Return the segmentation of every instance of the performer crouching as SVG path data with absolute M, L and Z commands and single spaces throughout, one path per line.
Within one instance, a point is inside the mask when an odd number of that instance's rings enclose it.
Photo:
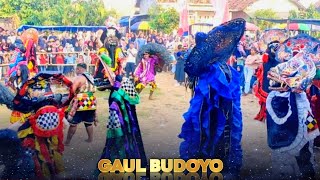
M 141 61 L 138 65 L 134 73 L 135 80 L 136 86 L 138 93 L 141 93 L 144 88 L 148 85 L 152 86 L 151 87 L 149 98 L 149 100 L 152 100 L 153 98 L 153 94 L 155 90 L 157 87 L 155 81 L 155 76 L 156 74 L 155 67 L 158 62 L 158 58 L 155 56 L 150 56 L 150 54 L 149 52 L 145 52 Z

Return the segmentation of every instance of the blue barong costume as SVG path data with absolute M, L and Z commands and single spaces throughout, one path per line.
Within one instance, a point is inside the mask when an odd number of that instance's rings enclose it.
M 242 150 L 241 146 L 242 130 L 242 114 L 240 104 L 240 98 L 241 94 L 240 87 L 240 81 L 238 72 L 226 63 L 230 56 L 236 48 L 238 43 L 243 35 L 245 30 L 245 20 L 241 19 L 235 19 L 212 29 L 208 34 L 200 33 L 196 33 L 196 45 L 190 53 L 186 61 L 185 68 L 190 83 L 189 87 L 193 89 L 193 96 L 190 102 L 190 108 L 184 115 L 185 120 L 179 137 L 184 140 L 180 145 L 180 155 L 182 159 L 221 159 L 224 164 L 224 169 L 222 173 L 234 177 L 239 177 L 240 169 L 242 165 Z

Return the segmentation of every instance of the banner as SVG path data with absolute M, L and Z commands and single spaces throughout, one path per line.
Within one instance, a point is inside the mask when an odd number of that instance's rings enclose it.
M 189 30 L 188 15 L 188 7 L 187 0 L 179 0 L 180 19 L 179 24 L 179 28 L 178 33 L 180 36 L 184 35 L 188 35 Z
M 219 25 L 230 20 L 229 9 L 228 4 L 228 0 L 211 0 L 211 2 L 213 6 L 215 11 L 215 15 L 213 19 L 213 25 L 214 27 Z

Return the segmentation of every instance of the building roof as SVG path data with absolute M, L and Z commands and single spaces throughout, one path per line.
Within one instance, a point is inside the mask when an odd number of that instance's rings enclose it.
M 228 0 L 229 9 L 232 11 L 242 11 L 248 7 L 249 6 L 259 0 Z
M 304 9 L 308 8 L 306 7 L 298 0 L 291 0 L 289 1 L 293 3 L 300 9 L 306 10 Z
M 258 1 L 259 0 L 228 0 L 229 5 L 229 9 L 232 11 L 242 11 L 246 9 L 248 7 L 254 3 Z M 299 1 L 300 0 L 288 0 L 293 3 L 300 9 L 306 9 L 306 7 L 302 5 Z M 320 6 L 320 2 L 319 0 L 319 4 L 318 8 Z
M 316 9 L 320 10 L 320 0 L 319 1 L 315 3 L 315 5 Z

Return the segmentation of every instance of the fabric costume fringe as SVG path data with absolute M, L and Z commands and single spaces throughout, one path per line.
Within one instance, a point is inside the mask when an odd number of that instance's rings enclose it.
M 109 100 L 109 118 L 107 122 L 107 126 L 106 143 L 101 156 L 101 159 L 110 159 L 112 162 L 116 159 L 141 159 L 142 163 L 141 166 L 146 168 L 147 164 L 147 160 L 144 148 L 137 116 L 136 111 L 135 105 L 140 103 L 140 98 L 137 92 L 135 92 L 135 87 L 129 79 L 124 82 L 121 88 L 117 88 L 113 89 L 110 95 Z M 96 170 L 95 174 L 98 175 L 100 171 Z M 115 85 L 116 86 L 121 83 L 116 82 Z
M 6 105 L 8 109 L 12 110 L 13 108 L 13 103 L 14 95 L 12 91 L 4 85 L 1 82 L 0 84 L 0 105 L 4 104 Z
M 50 178 L 64 171 L 64 167 L 62 158 L 62 154 L 64 150 L 63 139 L 63 124 L 62 120 L 63 116 L 63 112 L 60 112 L 59 126 L 51 131 L 44 131 L 40 129 L 36 128 L 35 120 L 39 115 L 33 115 L 29 118 L 30 120 L 26 122 L 19 128 L 18 135 L 22 141 L 23 147 L 29 149 L 31 154 L 33 154 L 33 159 L 35 163 L 36 167 L 36 176 L 41 179 Z M 48 109 L 45 107 L 41 110 L 51 112 L 54 110 Z
M 64 167 L 62 158 L 62 154 L 64 150 L 63 139 L 64 116 L 65 106 L 70 103 L 71 99 L 74 97 L 72 89 L 72 83 L 61 74 L 47 74 L 41 73 L 24 84 L 14 100 L 15 104 L 25 104 L 22 100 L 26 95 L 30 86 L 44 79 L 54 78 L 69 87 L 69 96 L 66 101 L 59 103 L 52 99 L 44 99 L 38 98 L 38 101 L 28 104 L 32 109 L 32 111 L 36 111 L 31 114 L 18 130 L 18 137 L 21 139 L 23 147 L 25 147 L 32 156 L 35 164 L 36 177 L 40 179 L 47 179 L 52 178 L 63 171 Z
M 240 168 L 242 164 L 242 150 L 240 145 L 242 134 L 241 135 L 242 128 L 240 98 L 239 75 L 234 69 L 231 69 L 232 75 L 232 80 L 228 83 L 217 62 L 216 64 L 211 66 L 211 71 L 205 74 L 198 80 L 198 84 L 195 88 L 195 92 L 193 98 L 190 102 L 190 108 L 184 115 L 185 120 L 179 137 L 184 140 L 180 146 L 180 155 L 182 159 L 203 158 L 215 158 L 219 154 L 227 165 L 229 171 L 235 174 L 239 173 Z M 223 105 L 224 100 L 233 102 L 231 111 L 224 108 L 228 107 L 228 105 Z M 231 128 L 229 132 L 232 131 L 232 135 L 225 136 L 229 128 Z M 223 144 L 222 141 L 222 139 L 226 140 Z M 224 147 L 226 144 L 228 148 Z M 227 140 L 230 137 L 230 141 Z
M 255 117 L 254 119 L 260 121 L 264 122 L 266 118 L 266 101 L 268 94 L 268 93 L 263 90 L 263 84 L 264 80 L 263 76 L 264 72 L 263 69 L 263 65 L 261 65 L 258 70 L 256 75 L 257 75 L 258 82 L 253 88 L 254 95 L 259 99 L 260 109 L 258 113 Z

